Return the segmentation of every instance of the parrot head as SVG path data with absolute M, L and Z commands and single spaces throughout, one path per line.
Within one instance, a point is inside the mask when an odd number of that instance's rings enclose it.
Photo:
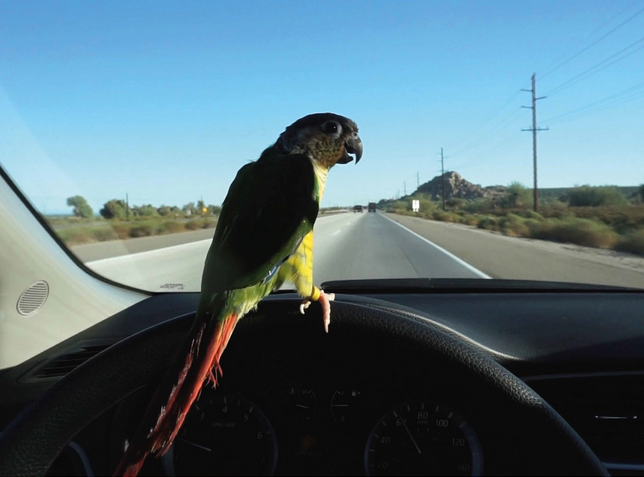
M 328 169 L 337 163 L 344 164 L 351 162 L 354 158 L 356 163 L 361 159 L 363 150 L 362 142 L 358 134 L 358 127 L 353 121 L 345 117 L 331 113 L 317 113 L 303 117 L 286 128 L 274 145 L 282 154 L 304 154 Z

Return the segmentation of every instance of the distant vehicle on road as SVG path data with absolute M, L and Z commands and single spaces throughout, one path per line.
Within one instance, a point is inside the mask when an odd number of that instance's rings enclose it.
M 357 212 L 362 213 L 363 211 L 363 206 L 361 205 L 355 205 L 353 208 L 353 212 L 355 213 Z
M 376 203 L 374 202 L 370 202 L 368 205 L 368 212 L 376 212 Z

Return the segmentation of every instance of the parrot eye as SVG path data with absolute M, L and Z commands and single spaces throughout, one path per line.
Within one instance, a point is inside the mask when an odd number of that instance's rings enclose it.
M 336 137 L 340 135 L 342 131 L 342 127 L 341 126 L 338 122 L 334 121 L 329 121 L 325 123 L 324 123 L 322 127 L 324 132 L 329 135 L 332 135 Z

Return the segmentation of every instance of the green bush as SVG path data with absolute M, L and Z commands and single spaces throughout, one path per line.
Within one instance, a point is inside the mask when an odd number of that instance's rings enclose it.
M 483 213 L 488 212 L 492 208 L 490 199 L 478 198 L 480 199 L 468 200 L 462 205 L 462 209 L 467 212 L 472 213 Z
M 167 221 L 162 223 L 159 229 L 160 233 L 166 233 L 168 234 L 182 232 L 185 230 L 184 224 L 180 222 L 172 221 Z
M 517 214 L 519 216 L 528 219 L 543 220 L 544 218 L 542 215 L 534 211 L 530 210 L 525 210 L 527 211 L 518 211 Z
M 489 230 L 498 230 L 498 222 L 497 218 L 490 216 L 485 216 L 478 221 L 477 227 L 482 229 Z
M 594 187 L 585 185 L 574 189 L 568 195 L 569 205 L 579 207 L 588 206 L 595 207 L 600 206 L 623 205 L 628 203 L 627 199 L 616 187 L 610 186 L 606 186 Z
M 197 230 L 202 228 L 201 221 L 195 219 L 185 223 L 185 228 L 188 230 L 193 230 L 191 231 Z
M 595 221 L 584 219 L 568 219 L 564 220 L 550 220 L 541 222 L 539 226 L 530 230 L 534 238 L 565 243 L 571 243 L 589 247 L 604 248 L 611 248 L 616 244 L 618 237 L 616 233 L 609 227 L 604 224 Z
M 130 226 L 125 224 L 114 224 L 116 225 L 112 225 L 112 229 L 119 239 L 124 240 L 130 237 Z
M 136 225 L 131 227 L 129 231 L 129 236 L 132 238 L 137 238 L 149 236 L 154 235 L 155 228 L 149 224 L 142 224 Z
M 501 217 L 498 221 L 498 226 L 500 231 L 509 236 L 520 237 L 530 236 L 530 230 L 526 224 L 523 218 L 515 214 L 509 213 L 505 217 Z
M 116 232 L 112 228 L 108 227 L 96 227 L 91 229 L 90 228 L 90 232 L 95 239 L 100 242 L 118 239 Z
M 60 239 L 68 246 L 81 244 L 88 243 L 95 241 L 90 232 L 85 228 L 68 228 L 57 231 L 57 233 Z
M 454 219 L 452 215 L 448 213 L 443 211 L 437 210 L 432 213 L 432 216 L 433 220 L 447 222 L 454 222 Z
M 207 219 L 203 221 L 202 227 L 203 229 L 207 229 L 216 227 L 217 221 L 215 220 L 209 220 Z
M 644 229 L 629 233 L 627 236 L 620 237 L 614 248 L 618 251 L 636 254 L 640 255 L 644 255 Z

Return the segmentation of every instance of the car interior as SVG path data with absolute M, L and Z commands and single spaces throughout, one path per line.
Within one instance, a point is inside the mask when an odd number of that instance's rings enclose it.
M 316 304 L 306 316 L 299 315 L 297 296 L 288 291 L 273 294 L 241 322 L 221 363 L 226 375 L 217 389 L 204 388 L 171 452 L 159 458 L 148 457 L 140 475 L 365 475 L 411 474 L 428 467 L 437 474 L 539 475 L 543 474 L 642 475 L 644 385 L 641 322 L 644 301 L 640 290 L 561 283 L 457 279 L 339 280 L 322 284 L 325 290 L 336 293 L 329 334 L 324 333 Z M 157 380 L 174 355 L 193 318 L 199 293 L 138 293 L 135 303 L 0 373 L 1 407 L 0 468 L 2 475 L 111 475 Z M 57 237 L 46 230 L 38 216 L 5 174 L 2 184 L 3 223 L 20 222 L 24 227 L 12 229 L 23 237 L 0 234 L 3 251 L 18 243 L 27 244 L 30 231 L 43 235 L 30 255 L 16 253 L 8 264 L 15 280 L 46 281 L 49 285 L 48 304 L 67 306 L 64 286 L 100 286 L 99 294 L 136 294 L 94 275 L 70 253 L 63 253 L 39 269 L 24 266 L 47 247 L 57 247 Z M 413 421 L 417 431 L 412 434 L 403 430 Z M 78 281 L 69 270 L 78 270 L 84 282 Z

